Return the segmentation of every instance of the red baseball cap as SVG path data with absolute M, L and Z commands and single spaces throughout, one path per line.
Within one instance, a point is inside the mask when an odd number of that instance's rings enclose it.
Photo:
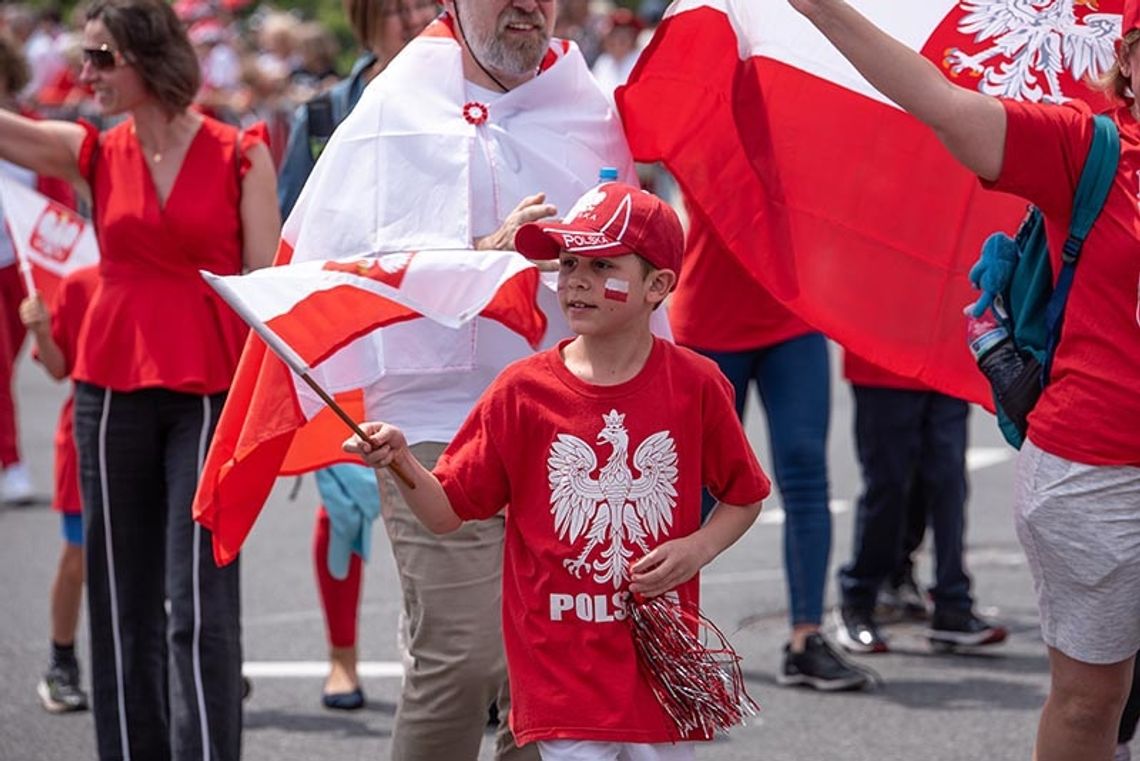
M 556 259 L 563 250 L 585 257 L 614 257 L 637 253 L 657 269 L 670 269 L 679 274 L 684 246 L 684 234 L 677 213 L 657 196 L 624 183 L 613 182 L 602 184 L 590 190 L 581 197 L 563 220 L 534 222 L 521 226 L 515 236 L 515 249 L 529 259 Z
M 1121 37 L 1122 37 L 1132 30 L 1140 27 L 1140 0 L 1125 0 L 1123 9 Z

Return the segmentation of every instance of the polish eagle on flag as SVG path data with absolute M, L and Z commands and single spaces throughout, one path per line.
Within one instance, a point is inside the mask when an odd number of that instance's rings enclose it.
M 46 302 L 50 304 L 61 280 L 76 270 L 97 264 L 99 260 L 99 249 L 91 223 L 72 209 L 6 177 L 0 175 L 0 207 L 10 232 L 14 249 L 24 275 L 27 290 L 39 292 Z
M 948 153 L 932 131 L 878 93 L 787 0 L 675 0 L 616 99 L 634 158 L 643 162 L 663 161 L 682 189 L 691 218 L 690 240 L 738 259 L 755 280 L 801 318 L 867 360 L 949 394 L 992 405 L 989 389 L 967 349 L 962 308 L 975 299 L 967 275 L 984 239 L 994 230 L 1014 231 L 1025 210 L 1025 201 L 986 189 Z M 957 85 L 1004 97 L 1055 102 L 1081 97 L 1099 111 L 1108 101 L 1084 83 L 1112 65 L 1123 0 L 926 0 L 904 3 L 881 0 L 849 0 L 853 6 L 896 39 L 925 56 Z

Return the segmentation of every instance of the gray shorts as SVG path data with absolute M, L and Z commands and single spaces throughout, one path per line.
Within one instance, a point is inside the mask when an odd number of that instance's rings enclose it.
M 1094 466 L 1077 463 L 1046 453 L 1027 440 L 1020 452 L 1016 467 L 1015 512 L 1016 528 L 1034 579 L 1044 642 L 1078 661 L 1093 664 L 1112 664 L 1134 656 L 1140 648 L 1140 468 L 1125 466 Z

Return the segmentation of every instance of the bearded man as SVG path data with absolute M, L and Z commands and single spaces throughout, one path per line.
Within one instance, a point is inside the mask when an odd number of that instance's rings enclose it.
M 622 181 L 637 183 L 633 166 L 617 117 L 590 75 L 575 44 L 551 38 L 556 12 L 555 0 L 445 0 L 445 13 L 407 46 L 371 84 L 324 149 L 285 226 L 284 239 L 294 241 L 294 258 L 335 258 L 371 252 L 443 248 L 512 248 L 515 231 L 523 224 L 569 210 L 575 199 L 596 183 L 601 166 L 617 167 Z M 392 740 L 392 758 L 401 761 L 475 761 L 491 704 L 498 703 L 500 716 L 508 716 L 508 695 L 500 613 L 504 517 L 472 523 L 444 537 L 431 534 L 417 521 L 386 474 L 380 474 L 382 513 L 403 587 L 407 667 Z M 414 455 L 430 469 L 485 387 L 508 362 L 531 351 L 521 339 L 495 323 L 479 319 L 457 330 L 419 319 L 384 329 L 370 406 L 406 432 Z M 505 721 L 496 738 L 496 759 L 538 758 L 533 746 L 518 749 Z

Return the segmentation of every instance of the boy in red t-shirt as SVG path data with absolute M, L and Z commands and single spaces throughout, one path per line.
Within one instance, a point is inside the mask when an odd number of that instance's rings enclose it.
M 401 430 L 383 423 L 366 423 L 367 443 L 355 437 L 344 445 L 377 469 L 395 463 L 409 475 L 416 488 L 400 487 L 405 499 L 428 529 L 442 533 L 456 529 L 462 521 L 488 518 L 507 506 L 502 615 L 512 699 L 509 722 L 519 745 L 537 741 L 543 759 L 692 759 L 694 735 L 682 736 L 656 700 L 637 662 L 625 604 L 630 592 L 652 597 L 674 590 L 684 604 L 698 604 L 698 570 L 741 536 L 755 519 L 770 488 L 736 416 L 732 390 L 713 362 L 651 335 L 649 317 L 672 290 L 680 267 L 684 236 L 675 212 L 656 197 L 627 185 L 608 182 L 583 195 L 565 221 L 524 224 L 515 238 L 516 249 L 531 259 L 559 259 L 558 301 L 576 337 L 506 368 L 482 396 L 432 473 L 414 461 Z M 706 524 L 701 525 L 701 489 L 706 485 L 721 502 Z
M 49 668 L 37 689 L 44 708 L 53 713 L 83 710 L 88 707 L 87 697 L 80 687 L 79 669 L 75 653 L 75 637 L 84 582 L 83 525 L 78 476 L 78 460 L 73 433 L 73 393 L 65 401 L 61 410 L 55 440 L 55 488 L 53 506 L 61 515 L 64 546 L 51 592 L 52 648 Z M 20 318 L 34 337 L 35 357 L 52 377 L 59 380 L 69 377 L 74 363 L 80 328 L 98 281 L 98 267 L 87 267 L 71 273 L 59 285 L 50 314 L 37 293 L 25 298 L 20 305 Z

